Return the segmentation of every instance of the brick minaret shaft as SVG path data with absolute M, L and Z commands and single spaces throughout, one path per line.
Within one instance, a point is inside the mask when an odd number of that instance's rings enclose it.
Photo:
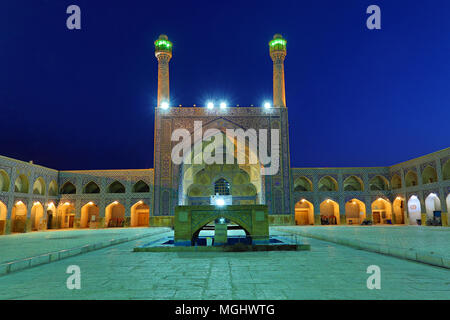
M 286 41 L 280 34 L 276 34 L 273 38 L 269 43 L 270 55 L 273 62 L 273 107 L 286 107 L 285 88 L 284 62 L 286 55 Z
M 161 104 L 161 103 L 166 102 L 170 105 L 169 79 L 169 62 L 172 57 L 172 43 L 168 39 L 167 35 L 160 35 L 158 39 L 155 42 L 155 55 L 158 61 L 158 85 L 157 104 L 158 108 Z

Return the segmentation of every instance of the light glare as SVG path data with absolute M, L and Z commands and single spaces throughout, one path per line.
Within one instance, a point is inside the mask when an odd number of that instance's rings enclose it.
M 169 106 L 168 102 L 165 101 L 161 103 L 160 107 L 165 110 L 169 108 Z

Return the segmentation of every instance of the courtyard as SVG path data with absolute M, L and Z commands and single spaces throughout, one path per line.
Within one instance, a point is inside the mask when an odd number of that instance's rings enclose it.
M 0 248 L 1 261 L 24 257 L 12 255 L 7 247 L 17 248 L 12 252 L 20 252 L 19 248 L 24 246 L 28 255 L 39 254 L 64 247 L 77 246 L 90 242 L 125 236 L 127 232 L 144 233 L 141 238 L 46 264 L 0 276 L 0 299 L 203 299 L 408 299 L 431 300 L 450 299 L 450 271 L 447 269 L 340 245 L 335 243 L 295 235 L 302 242 L 311 244 L 311 251 L 219 253 L 167 253 L 150 253 L 132 252 L 134 247 L 174 234 L 169 228 L 140 228 L 129 229 L 97 230 L 93 232 L 78 230 L 44 232 L 3 236 Z M 445 245 L 450 237 L 450 230 L 446 229 L 403 227 L 372 227 L 306 227 L 318 232 L 330 232 L 353 239 L 402 243 L 425 248 L 441 243 L 439 252 L 448 256 Z M 70 265 L 79 265 L 81 274 L 81 289 L 69 290 L 65 284 L 69 275 L 65 272 Z M 367 266 L 377 265 L 381 271 L 381 289 L 368 290 L 366 283 L 368 278 Z M 295 230 L 305 227 L 270 227 L 271 235 L 292 235 Z M 65 238 L 58 247 L 48 246 L 50 237 Z

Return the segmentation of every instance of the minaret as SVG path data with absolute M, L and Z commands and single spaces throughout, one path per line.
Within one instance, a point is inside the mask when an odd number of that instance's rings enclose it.
M 286 107 L 285 89 L 284 68 L 284 62 L 286 55 L 286 40 L 279 34 L 275 34 L 273 38 L 269 43 L 270 55 L 272 59 L 273 63 L 273 107 Z
M 167 36 L 162 34 L 154 43 L 155 45 L 155 55 L 158 61 L 158 85 L 157 106 L 159 107 L 165 102 L 170 105 L 169 80 L 169 62 L 172 56 L 172 43 L 169 41 Z

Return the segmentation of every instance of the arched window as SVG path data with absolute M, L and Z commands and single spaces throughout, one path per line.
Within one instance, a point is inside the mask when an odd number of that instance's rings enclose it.
M 0 191 L 8 192 L 9 190 L 10 180 L 8 175 L 5 170 L 0 170 Z
M 150 190 L 149 185 L 144 182 L 145 181 L 139 180 L 133 187 L 133 192 L 141 193 L 142 192 L 150 192 Z
M 416 173 L 412 171 L 408 171 L 405 177 L 405 178 L 406 187 L 409 187 L 418 185 L 418 178 Z
M 371 179 L 369 183 L 370 189 L 372 191 L 387 190 L 389 189 L 387 179 L 382 176 L 378 175 Z
M 125 186 L 123 184 L 118 181 L 114 181 L 109 187 L 108 189 L 108 193 L 125 193 Z
M 296 179 L 294 185 L 294 191 L 297 192 L 312 191 L 312 184 L 310 180 L 303 176 Z
M 230 185 L 228 181 L 222 178 L 221 178 L 215 182 L 215 194 L 224 195 L 230 195 Z
M 24 193 L 28 193 L 29 184 L 28 182 L 28 178 L 24 175 L 22 174 L 16 179 L 14 189 L 15 192 Z
M 401 177 L 399 175 L 395 174 L 394 174 L 391 180 L 391 184 L 393 189 L 398 189 L 402 188 L 402 184 Z
M 84 187 L 84 193 L 87 194 L 91 194 L 100 193 L 100 189 L 98 185 L 95 182 L 91 181 Z
M 445 180 L 450 180 L 450 159 L 446 161 L 442 168 L 442 173 L 444 181 Z
M 319 180 L 318 187 L 319 185 L 319 191 L 338 191 L 338 185 L 335 179 L 329 176 L 325 176 Z
M 423 170 L 422 175 L 422 183 L 424 184 L 433 183 L 437 182 L 438 178 L 437 179 L 437 174 L 436 170 L 432 167 L 430 166 L 428 166 Z
M 75 185 L 70 182 L 66 182 L 63 186 L 60 191 L 61 194 L 74 194 L 76 193 L 76 189 Z
M 359 177 L 354 176 L 350 176 L 344 180 L 344 191 L 363 191 L 363 183 Z

